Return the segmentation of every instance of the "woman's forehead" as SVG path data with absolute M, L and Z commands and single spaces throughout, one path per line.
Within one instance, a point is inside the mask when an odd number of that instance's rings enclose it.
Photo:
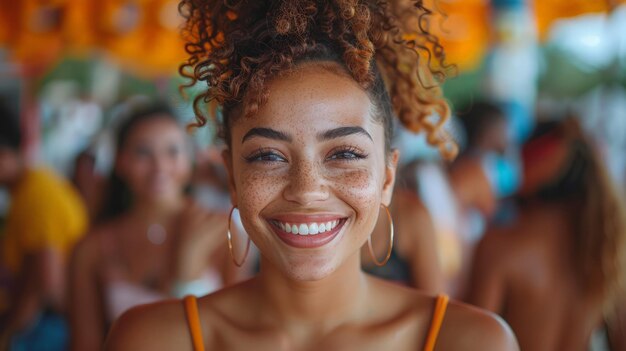
M 320 63 L 308 63 L 290 71 L 286 74 L 276 77 L 268 82 L 267 86 L 268 96 L 268 101 L 263 107 L 277 108 L 277 105 L 284 106 L 283 104 L 288 101 L 292 103 L 315 103 L 318 101 L 330 102 L 342 100 L 346 103 L 356 102 L 367 106 L 370 102 L 368 95 L 352 77 L 340 71 L 334 70 L 330 70 L 328 64 Z
M 164 141 L 174 139 L 184 139 L 184 133 L 180 127 L 174 119 L 166 116 L 157 116 L 153 118 L 138 122 L 128 133 L 125 144 L 141 142 L 153 142 Z
M 298 133 L 308 133 L 346 125 L 353 125 L 369 128 L 374 121 L 372 117 L 373 106 L 366 92 L 349 76 L 341 75 L 312 65 L 308 65 L 288 74 L 274 79 L 267 85 L 268 98 L 255 115 L 249 118 L 240 118 L 233 125 L 233 129 L 238 129 L 238 133 L 245 133 L 244 129 L 248 129 L 260 126 L 271 126 L 289 130 Z

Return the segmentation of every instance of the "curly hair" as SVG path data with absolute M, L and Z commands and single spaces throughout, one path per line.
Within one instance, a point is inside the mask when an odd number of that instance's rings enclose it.
M 299 63 L 331 61 L 339 64 L 368 94 L 385 125 L 386 143 L 389 150 L 394 112 L 404 126 L 415 133 L 424 131 L 430 144 L 437 147 L 445 158 L 456 156 L 457 146 L 442 128 L 451 111 L 442 94 L 440 86 L 449 67 L 446 63 L 444 51 L 437 37 L 428 31 L 430 10 L 420 1 L 344 0 L 267 0 L 263 1 L 231 0 L 180 0 L 179 9 L 186 22 L 183 32 L 189 59 L 179 67 L 180 74 L 191 79 L 186 88 L 205 81 L 208 88 L 194 98 L 193 105 L 196 117 L 196 126 L 205 125 L 209 110 L 214 117 L 221 111 L 220 134 L 230 146 L 229 127 L 233 118 L 253 116 L 268 98 L 267 84 L 271 79 L 296 68 Z

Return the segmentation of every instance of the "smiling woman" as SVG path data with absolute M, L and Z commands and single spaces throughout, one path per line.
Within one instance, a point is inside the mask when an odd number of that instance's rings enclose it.
M 428 13 L 419 0 L 402 6 L 381 1 L 213 1 L 183 0 L 180 9 L 187 19 L 189 61 L 180 70 L 194 81 L 207 81 L 207 90 L 194 102 L 198 113 L 205 101 L 216 105 L 223 117 L 220 127 L 227 146 L 222 156 L 228 169 L 231 201 L 238 210 L 247 233 L 261 253 L 260 273 L 253 279 L 196 300 L 192 298 L 134 309 L 116 322 L 107 344 L 109 350 L 206 350 L 306 350 L 310 349 L 351 350 L 387 349 L 404 350 L 436 350 L 517 350 L 515 339 L 505 324 L 489 313 L 455 302 L 448 304 L 447 296 L 433 297 L 365 275 L 360 269 L 360 248 L 368 239 L 380 215 L 391 201 L 398 155 L 390 146 L 394 113 L 409 130 L 427 132 L 429 141 L 449 157 L 455 149 L 440 128 L 449 111 L 434 78 L 441 74 L 420 59 L 431 52 L 443 68 L 443 53 L 437 39 L 426 31 L 424 18 Z M 241 252 L 233 252 L 233 259 L 240 260 Z M 203 124 L 206 120 L 199 112 L 198 123 Z
M 367 95 L 354 80 L 322 69 L 316 64 L 310 63 L 299 67 L 298 71 L 267 84 L 272 96 L 259 109 L 253 118 L 242 118 L 232 125 L 230 154 L 225 157 L 232 175 L 233 202 L 237 204 L 243 218 L 251 219 L 246 228 L 249 233 L 262 233 L 258 244 L 266 259 L 288 276 L 296 279 L 315 280 L 322 279 L 342 265 L 347 258 L 355 254 L 354 247 L 360 247 L 371 231 L 378 215 L 382 196 L 387 204 L 393 182 L 394 155 L 387 160 L 383 127 L 371 114 L 372 105 Z M 324 222 L 324 234 L 310 235 L 309 228 Z M 271 134 L 256 134 L 257 127 L 272 130 Z M 281 229 L 276 223 L 291 226 L 291 233 Z M 326 224 L 330 224 L 330 230 L 326 232 Z
M 71 302 L 69 312 L 72 333 L 70 350 L 98 350 L 105 339 L 107 329 L 114 320 L 131 307 L 189 293 L 205 294 L 222 287 L 221 257 L 227 257 L 223 249 L 225 245 L 226 216 L 204 211 L 184 194 L 191 175 L 191 162 L 184 131 L 168 106 L 150 103 L 127 103 L 128 115 L 120 123 L 116 132 L 116 146 L 115 169 L 107 188 L 109 198 L 100 222 L 92 228 L 90 234 L 80 241 L 74 251 L 71 263 L 69 291 Z

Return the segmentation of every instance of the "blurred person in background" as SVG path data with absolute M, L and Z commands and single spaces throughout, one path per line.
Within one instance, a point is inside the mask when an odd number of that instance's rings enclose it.
M 607 335 L 609 343 L 610 350 L 619 351 L 626 350 L 626 299 L 623 295 L 620 300 L 619 298 L 616 303 L 618 306 L 618 311 L 611 316 L 607 320 Z
M 201 295 L 217 290 L 222 286 L 221 270 L 225 249 L 227 224 L 226 215 L 210 213 L 188 197 L 185 190 L 190 181 L 191 171 L 190 149 L 184 132 L 173 113 L 166 105 L 142 103 L 130 106 L 127 118 L 122 120 L 117 130 L 115 169 L 108 188 L 109 195 L 101 223 L 78 245 L 73 258 L 71 276 L 71 350 L 95 350 L 101 347 L 108 327 L 118 316 L 131 307 L 172 297 L 181 297 L 188 294 Z
M 626 226 L 624 208 L 607 174 L 604 166 L 576 120 L 571 118 L 561 122 L 541 123 L 523 149 L 524 183 L 520 193 L 520 212 L 515 222 L 505 227 L 492 229 L 481 241 L 476 252 L 469 302 L 500 314 L 512 327 L 523 350 L 543 351 L 566 350 L 576 351 L 589 350 L 592 335 L 616 310 L 617 300 L 623 292 Z
M 494 104 L 487 102 L 475 102 L 467 112 L 461 113 L 459 117 L 465 131 L 465 146 L 463 152 L 455 162 L 450 171 L 450 180 L 459 205 L 467 217 L 462 225 L 468 231 L 465 235 L 468 240 L 477 241 L 485 227 L 485 219 L 493 216 L 496 211 L 499 194 L 498 173 L 498 166 L 495 160 L 497 155 L 504 155 L 510 144 L 507 119 L 504 111 Z
M 500 107 L 493 103 L 485 101 L 476 101 L 466 111 L 459 114 L 459 118 L 465 132 L 465 146 L 462 153 L 450 169 L 449 176 L 451 186 L 457 203 L 456 220 L 458 233 L 462 248 L 462 255 L 460 268 L 452 288 L 454 294 L 458 296 L 465 296 L 474 249 L 481 238 L 489 222 L 493 220 L 499 208 L 499 199 L 511 194 L 516 187 L 519 177 L 515 166 L 505 155 L 511 147 L 511 141 L 509 135 L 507 118 L 504 111 Z
M 199 205 L 206 210 L 215 213 L 221 213 L 226 216 L 228 215 L 232 205 L 228 191 L 228 181 L 225 167 L 221 155 L 224 147 L 217 145 L 212 145 L 207 147 L 194 150 L 195 164 L 190 187 L 190 194 Z M 225 286 L 248 279 L 258 272 L 259 260 L 258 250 L 255 245 L 251 244 L 249 250 L 249 258 L 240 266 L 228 263 L 224 264 L 222 271 L 222 278 Z M 233 224 L 232 233 L 243 233 L 245 230 L 236 212 L 233 217 Z
M 228 213 L 231 207 L 230 198 L 228 191 L 228 186 L 226 170 L 221 157 L 222 147 L 216 146 L 210 146 L 203 149 L 196 150 L 195 153 L 196 166 L 193 175 L 191 191 L 195 200 L 207 209 Z
M 73 246 L 87 230 L 88 221 L 87 212 L 78 194 L 71 184 L 49 169 L 41 167 L 29 167 L 20 150 L 22 143 L 18 116 L 5 106 L 0 106 L 0 186 L 7 187 L 10 193 L 11 201 L 1 241 L 1 262 L 11 276 L 9 309 L 2 314 L 1 326 L 3 347 L 13 350 L 66 350 L 68 334 L 64 316 L 66 308 L 66 279 L 67 257 Z
M 79 153 L 74 160 L 74 168 L 72 174 L 72 182 L 80 194 L 89 213 L 90 223 L 94 224 L 99 220 L 98 216 L 102 214 L 107 187 L 106 178 L 96 172 L 96 156 L 88 149 Z
M 419 161 L 415 161 L 406 165 L 399 171 L 390 208 L 394 223 L 394 246 L 389 252 L 389 241 L 384 239 L 388 229 L 384 221 L 378 221 L 372 236 L 372 246 L 375 257 L 381 259 L 389 255 L 389 259 L 384 266 L 378 266 L 371 256 L 367 245 L 363 246 L 361 256 L 362 263 L 365 271 L 371 274 L 434 294 L 444 292 L 445 288 L 445 278 L 442 272 L 440 255 L 441 251 L 438 245 L 437 235 L 430 213 L 419 197 L 416 171 Z

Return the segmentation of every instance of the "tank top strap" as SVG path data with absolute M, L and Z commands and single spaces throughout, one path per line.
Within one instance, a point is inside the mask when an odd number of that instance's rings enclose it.
M 189 328 L 192 341 L 193 349 L 195 351 L 205 351 L 202 335 L 202 331 L 198 310 L 197 301 L 196 297 L 192 295 L 188 295 L 183 299 L 186 316 Z
M 427 335 L 426 342 L 424 347 L 424 351 L 433 351 L 441 328 L 447 308 L 449 302 L 449 298 L 446 294 L 442 294 L 437 297 L 433 314 L 431 322 L 430 328 Z

